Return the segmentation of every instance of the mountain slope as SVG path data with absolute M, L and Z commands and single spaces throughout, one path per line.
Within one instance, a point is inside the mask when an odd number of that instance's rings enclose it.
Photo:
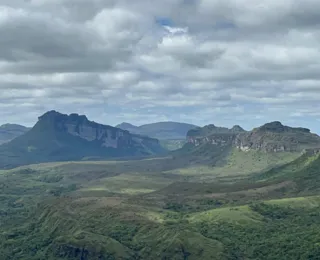
M 185 123 L 173 122 L 156 122 L 158 123 L 144 124 L 146 125 L 137 126 L 127 123 L 122 123 L 116 126 L 117 127 L 124 130 L 127 130 L 133 133 L 137 134 L 144 135 L 163 140 L 169 140 L 167 139 L 176 140 L 185 139 L 187 133 L 190 129 L 197 128 L 197 126 L 195 125 Z
M 81 116 L 77 114 L 65 115 L 54 111 L 50 111 L 39 117 L 39 121 L 30 131 L 6 144 L 0 145 L 0 168 L 7 168 L 25 164 L 54 161 L 80 160 L 86 158 L 97 158 L 150 155 L 163 152 L 163 148 L 159 144 L 159 140 L 146 137 L 142 137 L 114 127 L 99 124 L 88 120 L 85 116 Z
M 289 180 L 295 183 L 295 188 L 294 192 L 297 193 L 308 194 L 308 195 L 316 193 L 317 195 L 320 191 L 320 149 L 309 149 L 302 152 L 300 157 L 288 163 L 278 167 L 273 168 L 269 170 L 252 177 L 253 180 L 266 181 L 287 181 Z
M 8 142 L 21 135 L 25 133 L 31 129 L 24 126 L 15 124 L 5 124 L 0 126 L 0 144 Z
M 198 127 L 187 132 L 187 136 L 190 137 L 204 137 L 216 134 L 230 133 L 229 134 L 245 132 L 245 130 L 241 127 L 238 125 L 233 126 L 231 129 L 230 129 L 226 127 L 220 127 L 213 125 L 215 124 L 211 124 L 203 127 Z
M 188 132 L 187 137 L 188 142 L 196 146 L 208 143 L 213 145 L 224 146 L 228 145 L 243 151 L 248 151 L 252 150 L 268 152 L 282 152 L 280 151 L 292 152 L 303 151 L 303 149 L 320 147 L 320 138 L 318 135 L 311 133 L 309 129 L 303 128 L 296 128 L 282 125 L 279 121 L 268 123 L 251 131 L 244 131 L 240 126 L 235 126 L 230 129 L 222 127 L 217 127 L 213 125 L 209 125 L 202 128 L 193 129 Z
M 296 128 L 282 125 L 280 122 L 276 121 L 274 122 L 268 123 L 258 128 L 256 128 L 249 132 L 237 135 L 234 145 L 240 149 L 245 151 L 250 150 L 260 150 L 268 152 L 295 151 L 302 151 L 303 149 L 310 148 L 320 147 L 320 138 L 318 135 L 311 133 L 309 129 L 303 128 Z
M 200 157 L 206 156 L 208 160 L 215 159 L 216 162 L 218 157 L 220 161 L 229 154 L 228 153 L 232 150 L 234 141 L 237 135 L 246 131 L 239 126 L 235 126 L 230 129 L 225 127 L 218 127 L 212 124 L 192 129 L 187 132 L 187 143 L 180 149 L 175 152 L 175 155 L 180 156 L 178 155 L 187 156 L 185 155 Z

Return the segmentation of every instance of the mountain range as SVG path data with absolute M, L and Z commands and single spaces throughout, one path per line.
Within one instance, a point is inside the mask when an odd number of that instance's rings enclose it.
M 115 126 L 122 129 L 127 130 L 132 133 L 143 135 L 159 139 L 160 140 L 180 140 L 185 139 L 187 132 L 192 129 L 197 128 L 198 126 L 191 124 L 175 122 L 160 122 L 142 125 L 140 126 L 136 126 L 125 122 Z
M 299 127 L 298 128 L 282 125 L 282 123 L 278 121 L 274 121 L 263 125 L 250 131 L 246 131 L 239 126 L 235 126 L 230 129 L 222 127 L 217 127 L 213 125 L 210 125 L 188 131 L 187 136 L 188 143 L 194 145 L 195 147 L 207 144 L 223 147 L 234 147 L 244 151 L 257 150 L 267 152 L 290 152 L 301 151 L 310 148 L 316 148 L 320 147 L 320 137 L 312 132 L 308 129 Z
M 88 120 L 86 116 L 75 114 L 66 115 L 55 111 L 50 111 L 39 117 L 38 121 L 32 129 L 17 137 L 11 141 L 0 146 L 0 168 L 6 168 L 26 164 L 55 161 L 79 160 L 91 158 L 127 157 L 128 156 L 146 156 L 161 153 L 165 151 L 160 145 L 158 140 L 153 138 L 132 134 L 128 131 L 106 125 L 99 124 Z
M 124 122 L 116 127 L 101 124 L 91 121 L 84 115 L 73 114 L 67 115 L 54 111 L 49 111 L 38 118 L 38 123 L 31 129 L 18 125 L 5 125 L 0 128 L 4 142 L 0 147 L 0 168 L 9 168 L 21 165 L 43 162 L 97 159 L 135 157 L 162 155 L 175 148 L 179 148 L 171 154 L 183 158 L 186 154 L 209 160 L 218 161 L 227 156 L 228 152 L 235 149 L 246 152 L 253 150 L 267 152 L 300 152 L 305 149 L 320 148 L 320 137 L 306 128 L 296 128 L 282 125 L 282 123 L 277 121 L 268 123 L 249 131 L 244 130 L 241 126 L 236 125 L 231 128 L 219 127 L 212 124 L 201 127 L 190 124 L 171 122 L 162 122 L 144 125 L 138 127 Z M 166 149 L 170 144 L 173 149 Z M 160 137 L 160 141 L 154 137 Z

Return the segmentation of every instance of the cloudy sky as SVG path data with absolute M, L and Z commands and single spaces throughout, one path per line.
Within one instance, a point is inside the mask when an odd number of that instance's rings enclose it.
M 133 0 L 0 0 L 0 124 L 9 122 L 33 125 L 41 114 L 52 109 L 65 113 L 80 113 L 95 121 L 113 125 L 124 121 L 136 124 L 170 120 L 204 125 L 210 123 L 226 126 L 238 124 L 248 129 L 269 121 L 279 120 L 290 125 L 305 126 L 320 134 L 320 0 L 312 0 Z

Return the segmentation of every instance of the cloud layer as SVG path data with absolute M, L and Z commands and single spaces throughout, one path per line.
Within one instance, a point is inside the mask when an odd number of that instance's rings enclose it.
M 237 0 L 165 0 L 161 1 L 139 0 L 132 1 L 126 0 L 109 1 L 103 0 L 25 0 L 0 0 L 0 123 L 12 122 L 32 125 L 43 112 L 52 109 L 67 113 L 75 112 L 86 114 L 93 120 L 107 124 L 114 124 L 126 121 L 136 124 L 168 120 L 183 121 L 201 125 L 212 123 L 229 126 L 239 124 L 248 129 L 268 121 L 279 120 L 291 125 L 302 125 L 320 132 L 319 122 L 320 106 L 320 15 L 320 2 L 315 0 L 253 1 Z

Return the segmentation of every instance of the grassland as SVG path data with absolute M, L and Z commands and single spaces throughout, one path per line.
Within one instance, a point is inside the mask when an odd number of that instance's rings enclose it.
M 253 151 L 247 152 L 243 152 L 233 148 L 226 160 L 222 165 L 218 165 L 214 167 L 210 165 L 197 165 L 193 166 L 185 167 L 168 171 L 173 174 L 183 175 L 193 181 L 207 181 L 226 178 L 231 179 L 237 179 L 245 177 L 251 174 L 262 172 L 274 167 L 285 164 L 299 157 L 301 153 L 291 153 L 287 152 L 283 153 L 269 153 Z
M 281 154 L 245 153 L 233 151 L 224 164 L 214 167 L 202 164 L 183 165 L 180 161 L 174 158 L 158 158 L 135 161 L 66 162 L 31 165 L 0 172 L 0 259 L 60 260 L 73 259 L 85 260 L 106 259 L 244 259 L 320 259 L 320 194 L 317 188 L 319 159 L 316 155 L 297 158 L 297 154 Z

